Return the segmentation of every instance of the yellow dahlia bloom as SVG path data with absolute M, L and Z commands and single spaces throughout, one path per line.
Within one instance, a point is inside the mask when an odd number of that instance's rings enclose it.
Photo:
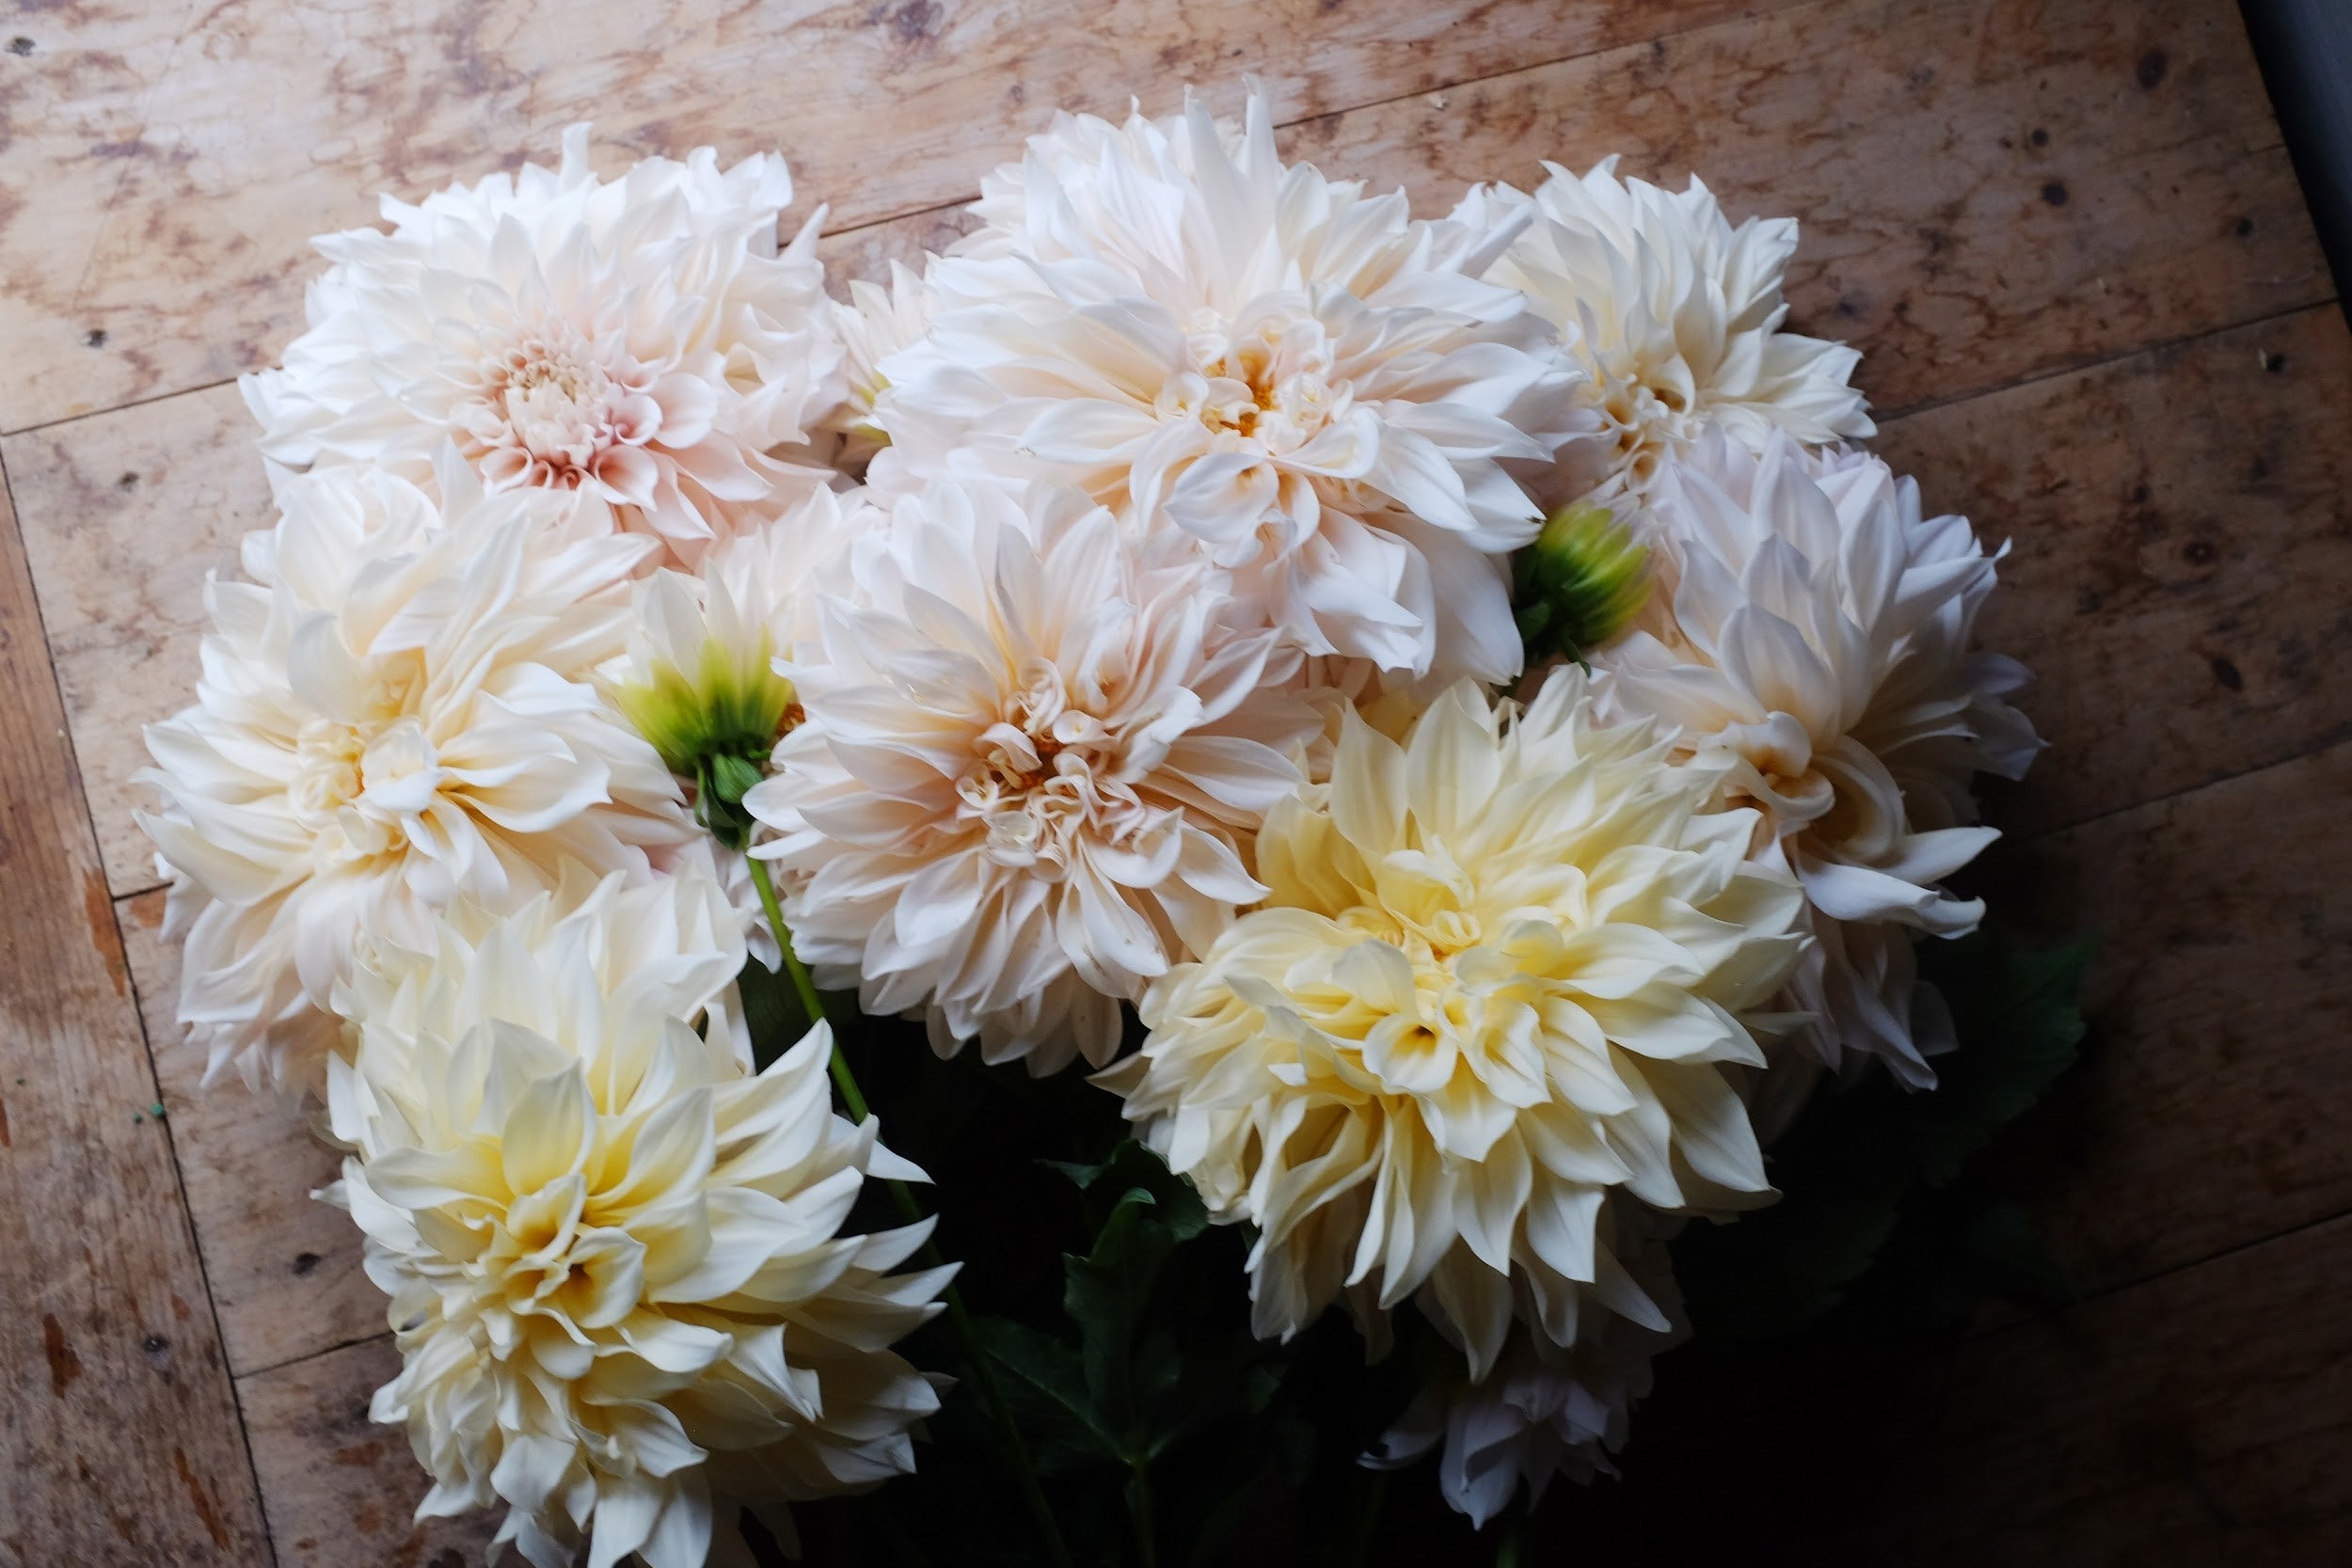
M 1746 1015 L 1778 987 L 1797 957 L 1799 894 L 1788 877 L 1747 861 L 1754 813 L 1701 814 L 1715 783 L 1706 770 L 1673 766 L 1646 727 L 1596 728 L 1581 672 L 1563 667 L 1522 712 L 1493 707 L 1467 682 L 1438 699 L 1400 746 L 1347 712 L 1329 784 L 1310 786 L 1270 812 L 1257 840 L 1258 874 L 1271 892 L 1204 955 L 1152 983 L 1138 1007 L 1151 1035 L 1138 1053 L 1104 1075 L 1152 1147 L 1196 1183 L 1216 1217 L 1260 1227 L 1250 1264 L 1257 1331 L 1288 1336 L 1353 1286 L 1385 1308 L 1414 1293 L 1483 1373 L 1500 1352 L 1516 1307 L 1561 1345 L 1573 1343 L 1583 1292 L 1635 1316 L 1650 1315 L 1595 1232 L 1604 1196 L 1617 1188 L 1661 1210 L 1724 1212 L 1761 1202 L 1770 1190 L 1744 1107 L 1724 1069 L 1763 1061 Z
M 909 1428 L 937 1406 L 930 1383 L 886 1347 L 930 1317 L 950 1269 L 890 1274 L 924 1240 L 927 1226 L 866 1236 L 838 1234 L 866 1175 L 921 1176 L 879 1146 L 875 1120 L 855 1127 L 831 1112 L 823 1024 L 756 1076 L 711 1014 L 744 959 L 738 914 L 708 876 L 683 873 L 653 883 L 567 884 L 504 919 L 464 905 L 437 923 L 423 950 L 371 942 L 337 1002 L 353 1022 L 354 1058 L 331 1066 L 331 1126 L 355 1151 L 327 1196 L 367 1232 L 367 1273 L 385 1291 L 405 1364 L 372 1402 L 373 1419 L 403 1424 L 434 1482 L 420 1516 L 506 1503 L 501 1536 L 541 1568 L 571 1568 L 582 1547 L 597 1568 L 637 1552 L 653 1568 L 698 1568 L 713 1546 L 714 1503 L 762 1506 L 861 1487 L 913 1467 Z

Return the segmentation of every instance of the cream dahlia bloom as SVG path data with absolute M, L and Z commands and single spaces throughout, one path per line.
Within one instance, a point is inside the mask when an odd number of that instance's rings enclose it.
M 599 181 L 589 165 L 587 126 L 567 130 L 559 169 L 533 165 L 435 193 L 414 207 L 387 196 L 381 207 L 391 232 L 363 228 L 318 239 L 331 265 L 307 293 L 308 330 L 288 347 L 284 368 L 242 378 L 268 457 L 295 469 L 369 462 L 426 485 L 439 447 L 453 440 L 490 488 L 580 489 L 611 504 L 625 526 L 653 531 L 683 560 L 822 478 L 770 454 L 805 440 L 810 421 L 836 400 L 840 347 L 832 336 L 815 244 L 820 211 L 780 255 L 776 224 L 793 191 L 782 158 L 757 154 L 723 172 L 709 148 L 682 162 L 646 158 L 616 181 Z
M 828 301 L 834 332 L 843 350 L 841 375 L 842 399 L 818 421 L 818 435 L 833 438 L 832 463 L 845 474 L 863 474 L 873 456 L 891 442 L 877 415 L 877 404 L 890 383 L 880 368 L 886 359 L 922 340 L 937 304 L 925 277 L 893 259 L 887 287 L 859 278 L 848 282 L 849 302 Z M 935 259 L 926 257 L 926 271 Z
M 1483 1380 L 1474 1382 L 1454 1370 L 1425 1387 L 1365 1463 L 1379 1468 L 1399 1468 L 1437 1451 L 1440 1492 L 1449 1505 L 1481 1528 L 1506 1508 L 1523 1484 L 1532 1512 L 1554 1478 L 1564 1475 L 1579 1484 L 1616 1472 L 1612 1457 L 1628 1440 L 1632 1407 L 1651 1390 L 1653 1357 L 1688 1337 L 1688 1329 L 1656 1218 L 1626 1220 L 1629 1206 L 1614 1201 L 1604 1208 L 1604 1221 L 1619 1221 L 1619 1248 L 1629 1273 L 1663 1315 L 1658 1324 L 1610 1313 L 1592 1314 L 1581 1326 L 1575 1345 L 1563 1348 L 1524 1328 L 1515 1328 L 1501 1359 Z
M 1662 581 L 1633 634 L 1596 655 L 1607 713 L 1678 726 L 1680 752 L 1721 769 L 1723 799 L 1761 813 L 1759 852 L 1791 868 L 1805 891 L 1813 942 L 1793 978 L 1790 1004 L 1815 1016 L 1797 1037 L 1825 1066 L 1877 1055 L 1907 1085 L 1933 1083 L 1926 1059 L 1952 1043 L 1939 997 L 1915 984 L 1914 936 L 1965 934 L 1982 916 L 1981 901 L 1955 898 L 1939 885 L 1997 835 L 1976 822 L 1969 783 L 1978 771 L 2020 778 L 2041 744 L 2010 699 L 2029 678 L 2013 659 L 1970 650 L 1974 621 L 1995 581 L 1995 564 L 1961 516 L 1923 518 L 1916 485 L 1865 453 L 1809 454 L 1785 435 L 1772 436 L 1760 456 L 1715 436 L 1669 467 L 1653 492 L 1653 544 Z
M 1074 492 L 946 483 L 898 499 L 885 523 L 852 548 L 856 595 L 825 602 L 819 651 L 793 671 L 807 718 L 775 750 L 775 774 L 746 800 L 777 836 L 755 848 L 785 875 L 785 910 L 799 951 L 828 986 L 858 985 L 868 1013 L 926 1012 L 943 1052 L 977 1036 L 990 1062 L 1024 1056 L 1041 1074 L 1081 1053 L 1099 1065 L 1120 1040 L 1119 1001 L 1216 938 L 1235 910 L 1265 893 L 1248 872 L 1249 840 L 1265 810 L 1300 782 L 1294 751 L 1318 727 L 1313 711 L 1268 683 L 1273 634 L 1227 630 L 1222 579 L 1195 560 L 1156 571 L 1136 564 L 1113 516 Z
M 866 1175 L 921 1176 L 878 1145 L 876 1121 L 854 1127 L 831 1112 L 823 1024 L 756 1076 L 727 1041 L 692 1027 L 744 961 L 733 910 L 707 878 L 683 874 L 653 884 L 572 883 L 506 917 L 461 905 L 419 947 L 372 941 L 342 999 L 353 1021 L 355 1059 L 332 1066 L 332 1128 L 355 1150 L 326 1196 L 349 1211 L 367 1235 L 367 1273 L 389 1295 L 404 1367 L 373 1398 L 372 1418 L 403 1424 L 434 1481 L 420 1517 L 506 1503 L 501 1535 L 541 1568 L 571 1568 L 583 1545 L 594 1568 L 637 1553 L 653 1568 L 700 1568 L 712 1545 L 715 1498 L 757 1507 L 863 1487 L 913 1467 L 909 1429 L 937 1406 L 930 1384 L 886 1347 L 930 1317 L 951 1269 L 890 1274 L 926 1237 L 928 1225 L 867 1236 L 838 1234 Z
M 1776 430 L 1816 446 L 1874 434 L 1862 396 L 1846 383 L 1860 356 L 1850 347 L 1779 330 L 1788 309 L 1782 297 L 1785 272 L 1799 237 L 1795 219 L 1749 219 L 1735 229 L 1697 177 L 1679 194 L 1615 175 L 1613 156 L 1581 178 L 1547 163 L 1549 177 L 1532 198 L 1507 185 L 1474 188 L 1454 216 L 1475 230 L 1524 227 L 1486 277 L 1524 292 L 1561 332 L 1606 422 L 1602 438 L 1564 451 L 1553 502 L 1647 488 L 1663 460 L 1715 425 L 1753 451 Z
M 924 341 L 882 363 L 890 386 L 876 407 L 898 465 L 918 477 L 938 472 L 958 449 L 977 448 L 1014 472 L 1042 471 L 1081 487 L 1164 546 L 1196 552 L 1232 574 L 1238 613 L 1310 655 L 1344 654 L 1422 675 L 1435 668 L 1501 679 L 1519 667 L 1501 556 L 1534 536 L 1539 514 L 1502 465 L 1512 459 L 1541 463 L 1591 418 L 1569 394 L 1575 378 L 1549 328 L 1516 292 L 1476 279 L 1511 233 L 1411 219 L 1402 192 L 1377 197 L 1277 157 L 1268 100 L 1253 90 L 1243 127 L 1215 121 L 1197 102 L 1181 117 L 1111 123 L 1066 114 L 988 182 L 976 211 L 987 225 L 930 270 L 938 309 Z
M 1553 673 L 1524 713 L 1491 708 L 1468 682 L 1438 700 L 1401 747 L 1348 714 L 1331 776 L 1272 810 L 1257 839 L 1257 871 L 1271 892 L 1193 963 L 1154 981 L 1138 1008 L 1150 1034 L 1140 1052 L 1104 1075 L 1152 1148 L 1194 1181 L 1216 1218 L 1260 1227 L 1249 1263 L 1257 1332 L 1293 1334 L 1349 1288 L 1386 1309 L 1414 1293 L 1483 1377 L 1501 1351 L 1516 1307 L 1558 1344 L 1574 1344 L 1583 1296 L 1634 1318 L 1656 1319 L 1595 1228 L 1605 1198 L 1617 1190 L 1661 1209 L 1724 1212 L 1767 1200 L 1770 1190 L 1745 1109 L 1724 1069 L 1763 1061 L 1747 1013 L 1777 990 L 1796 958 L 1799 893 L 1785 876 L 1748 860 L 1754 814 L 1701 814 L 1716 782 L 1706 770 L 1675 767 L 1645 726 L 1596 727 L 1581 670 Z
M 616 534 L 600 501 L 545 490 L 486 495 L 453 458 L 444 465 L 445 508 L 407 481 L 358 466 L 289 478 L 279 486 L 280 521 L 244 541 L 246 582 L 213 579 L 196 705 L 145 731 L 156 765 L 138 775 L 164 801 L 140 818 L 172 879 L 170 928 L 185 936 L 180 1014 L 219 1075 L 234 1061 L 249 1084 L 310 1089 L 336 1033 L 325 1009 L 362 932 L 421 941 L 430 912 L 462 896 L 506 909 L 560 881 L 566 866 L 644 873 L 647 848 L 670 847 L 691 833 L 672 780 L 652 751 L 605 707 L 590 680 L 596 666 L 620 653 L 628 624 L 628 579 L 653 548 L 651 540 Z

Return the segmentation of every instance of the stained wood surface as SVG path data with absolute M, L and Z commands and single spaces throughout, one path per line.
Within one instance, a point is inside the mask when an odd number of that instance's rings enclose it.
M 955 206 L 1054 106 L 1172 108 L 1188 80 L 1230 104 L 1248 69 L 1275 90 L 1286 151 L 1446 206 L 1463 183 L 1624 152 L 1628 170 L 1677 182 L 1696 168 L 1739 214 L 1798 214 L 1795 325 L 1858 344 L 1889 458 L 2011 550 L 1985 633 L 2042 673 L 2028 705 L 2053 749 L 1994 810 L 2026 849 L 2005 893 L 2049 927 L 2100 928 L 2100 1046 L 2072 1090 L 2077 1139 L 2043 1161 L 2032 1202 L 2092 1299 L 2058 1319 L 1999 1322 L 1955 1356 L 1906 1367 L 1808 1366 L 1722 1422 L 1669 1431 L 1579 1546 L 1722 1547 L 1721 1518 L 1772 1522 L 1763 1561 L 2330 1563 L 2344 1560 L 2352 1222 L 2352 1081 L 2337 1016 L 2352 985 L 2342 801 L 2352 784 L 2352 346 L 2229 0 L 1501 0 L 1455 8 L 1359 0 L 707 7 L 421 4 L 160 8 L 134 0 L 19 0 L 0 30 L 0 462 L 20 526 L 0 546 L 0 862 L 15 873 L 0 921 L 0 1561 L 432 1564 L 476 1560 L 492 1523 L 411 1527 L 422 1482 L 400 1433 L 365 1423 L 366 1395 L 396 1364 L 348 1222 L 308 1197 L 337 1164 L 283 1108 L 231 1086 L 207 1093 L 171 1020 L 178 956 L 161 943 L 152 857 L 130 822 L 140 726 L 187 701 L 207 569 L 225 568 L 268 499 L 231 374 L 273 360 L 297 326 L 311 232 L 369 220 L 378 188 L 406 196 L 551 147 L 564 122 L 593 117 L 603 167 L 648 150 L 784 149 L 807 210 L 830 200 L 835 274 L 866 277 L 961 231 Z M 1740 1508 L 1688 1508 L 1732 1473 Z
M 169 1125 L 147 1115 L 156 1091 L 12 516 L 0 498 L 0 863 L 8 895 L 0 901 L 0 1564 L 27 1568 L 74 1561 L 248 1564 L 262 1549 L 260 1505 L 225 1360 L 174 1173 Z

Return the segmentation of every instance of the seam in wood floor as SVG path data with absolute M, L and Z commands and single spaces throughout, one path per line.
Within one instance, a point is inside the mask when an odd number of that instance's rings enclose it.
M 277 1558 L 267 1521 L 267 1505 L 217 1307 L 211 1285 L 201 1238 L 195 1224 L 172 1122 L 167 1116 L 161 1118 L 182 1224 L 196 1264 L 223 1372 L 228 1375 L 238 1433 L 269 1562 L 275 1567 Z M 33 617 L 63 721 L 58 735 L 74 786 L 82 798 L 86 843 L 103 879 L 103 855 L 97 839 L 96 818 L 72 736 L 71 716 L 57 673 L 45 615 L 23 540 L 23 524 L 4 458 L 0 458 L 0 497 L 5 499 L 19 551 L 24 553 Z M 110 903 L 109 909 L 142 1053 L 149 1066 L 149 1087 L 156 1103 L 161 1103 L 163 1089 L 135 974 L 130 970 L 119 910 Z
M 1438 95 L 1611 53 L 1665 43 L 1721 29 L 1753 24 L 1764 19 L 1830 0 L 1765 0 L 1749 10 L 1641 40 L 1629 40 L 1551 57 L 1514 64 L 1505 69 L 1356 103 L 1277 123 L 1275 130 L 1281 131 L 1417 99 Z M 192 385 L 1 431 L 0 439 L 8 439 L 179 396 L 210 390 L 236 382 L 238 375 Z M 836 239 L 866 230 L 969 205 L 980 195 L 976 188 L 944 200 L 889 213 L 825 232 L 822 238 Z

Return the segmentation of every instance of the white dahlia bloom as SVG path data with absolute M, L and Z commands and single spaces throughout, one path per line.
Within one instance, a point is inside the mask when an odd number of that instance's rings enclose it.
M 1613 156 L 1581 178 L 1547 163 L 1549 177 L 1532 198 L 1507 185 L 1473 188 L 1454 216 L 1475 229 L 1524 228 L 1486 277 L 1525 293 L 1561 331 L 1571 356 L 1591 379 L 1590 395 L 1606 421 L 1602 438 L 1564 451 L 1560 500 L 1647 488 L 1662 461 L 1714 425 L 1754 451 L 1775 430 L 1815 445 L 1868 437 L 1875 430 L 1861 394 L 1846 384 L 1860 356 L 1852 348 L 1780 330 L 1788 309 L 1782 296 L 1786 268 L 1799 239 L 1795 219 L 1749 219 L 1734 228 L 1697 177 L 1679 194 L 1615 175 Z
M 1080 486 L 1166 547 L 1184 546 L 1232 573 L 1238 613 L 1309 654 L 1346 654 L 1422 675 L 1436 668 L 1502 679 L 1520 664 L 1501 556 L 1533 537 L 1539 515 L 1503 464 L 1548 461 L 1568 433 L 1592 425 L 1550 328 L 1516 292 L 1476 279 L 1511 234 L 1410 218 L 1403 193 L 1376 196 L 1277 157 L 1267 99 L 1253 91 L 1243 127 L 1216 121 L 1195 102 L 1183 117 L 1111 123 L 1067 114 L 983 185 L 982 228 L 930 270 L 938 309 L 922 342 L 882 362 L 890 386 L 877 406 L 897 463 L 914 475 L 938 473 L 952 452 L 975 446 L 1015 472 L 1042 470 Z
M 1575 1343 L 1582 1296 L 1641 1320 L 1657 1318 L 1596 1229 L 1604 1198 L 1618 1189 L 1660 1209 L 1724 1212 L 1766 1201 L 1771 1192 L 1745 1109 L 1724 1069 L 1763 1062 L 1747 1015 L 1785 980 L 1802 940 L 1788 931 L 1802 900 L 1787 876 L 1748 859 L 1754 813 L 1702 814 L 1716 781 L 1705 770 L 1673 766 L 1645 726 L 1596 727 L 1581 671 L 1564 666 L 1523 712 L 1491 708 L 1469 682 L 1437 701 L 1400 747 L 1348 713 L 1329 784 L 1311 786 L 1270 811 L 1257 839 L 1257 869 L 1270 895 L 1191 963 L 1153 982 L 1138 1008 L 1151 1034 L 1138 1053 L 1104 1075 L 1152 1148 L 1194 1181 L 1216 1218 L 1260 1227 L 1249 1263 L 1258 1333 L 1294 1334 L 1344 1291 L 1360 1287 L 1384 1309 L 1409 1296 L 1464 1349 L 1474 1378 L 1493 1365 L 1517 1309 L 1560 1345 Z
M 209 1054 L 213 1077 L 235 1061 L 250 1085 L 311 1088 L 336 1031 L 325 1009 L 362 932 L 421 941 L 429 913 L 461 896 L 506 909 L 558 882 L 567 866 L 644 874 L 647 849 L 672 847 L 692 832 L 660 758 L 597 697 L 592 673 L 621 651 L 628 625 L 628 579 L 654 547 L 650 539 L 613 533 L 607 510 L 593 499 L 535 490 L 486 496 L 454 459 L 444 464 L 445 509 L 407 481 L 358 466 L 287 479 L 279 487 L 280 521 L 246 538 L 242 563 L 253 580 L 208 582 L 211 620 L 196 705 L 145 731 L 156 766 L 139 773 L 164 804 L 140 817 L 173 880 L 171 927 L 186 939 L 179 1015 Z
M 295 469 L 362 461 L 429 484 L 437 449 L 453 440 L 490 488 L 541 487 L 587 491 L 612 505 L 625 527 L 650 530 L 688 562 L 708 542 L 774 510 L 775 498 L 820 482 L 822 476 L 770 455 L 805 440 L 811 420 L 838 399 L 839 345 L 832 337 L 815 242 L 821 211 L 779 255 L 776 224 L 793 191 L 782 158 L 757 154 L 723 172 L 711 149 L 698 149 L 684 162 L 646 158 L 616 181 L 599 181 L 589 165 L 587 126 L 567 130 L 559 169 L 534 165 L 435 193 L 414 207 L 387 196 L 381 207 L 391 232 L 361 228 L 317 240 L 331 265 L 307 291 L 308 330 L 287 348 L 284 367 L 242 378 L 268 457 Z
M 1294 751 L 1319 727 L 1312 710 L 1267 682 L 1274 635 L 1229 629 L 1222 578 L 1196 561 L 1154 571 L 1136 564 L 1113 516 L 1074 492 L 945 483 L 898 499 L 885 524 L 853 547 L 857 595 L 823 605 L 820 652 L 792 672 L 807 718 L 775 750 L 775 772 L 746 802 L 777 836 L 755 849 L 785 874 L 786 911 L 799 951 L 827 986 L 859 985 L 865 1010 L 882 1015 L 925 1010 L 943 1052 L 977 1036 L 990 1062 L 1024 1056 L 1041 1074 L 1081 1053 L 1099 1065 L 1120 1040 L 1119 1000 L 1216 939 L 1235 910 L 1266 891 L 1248 872 L 1249 839 L 1265 810 L 1301 780 Z
M 1651 1390 L 1653 1357 L 1688 1337 L 1688 1329 L 1661 1239 L 1620 1236 L 1620 1249 L 1629 1273 L 1664 1316 L 1659 1324 L 1610 1313 L 1592 1314 L 1581 1327 L 1576 1344 L 1563 1348 L 1524 1328 L 1515 1328 L 1499 1361 L 1482 1381 L 1452 1371 L 1424 1388 L 1366 1463 L 1379 1468 L 1400 1468 L 1438 1450 L 1440 1495 L 1480 1528 L 1504 1510 L 1523 1484 L 1532 1512 L 1554 1478 L 1564 1475 L 1579 1484 L 1616 1472 L 1612 1458 L 1629 1437 L 1632 1407 Z M 1606 1217 L 1623 1217 L 1628 1206 L 1613 1201 L 1603 1210 Z
M 713 1545 L 714 1499 L 760 1507 L 863 1487 L 913 1468 L 910 1428 L 937 1406 L 930 1384 L 886 1347 L 932 1315 L 951 1268 L 891 1275 L 926 1237 L 928 1225 L 867 1236 L 838 1234 L 866 1175 L 921 1176 L 880 1147 L 873 1119 L 856 1128 L 831 1112 L 823 1024 L 756 1076 L 727 1041 L 692 1027 L 744 961 L 733 910 L 707 877 L 682 875 L 651 884 L 572 883 L 506 917 L 460 905 L 416 948 L 371 941 L 342 999 L 353 1019 L 355 1060 L 333 1063 L 333 1131 L 355 1150 L 327 1196 L 365 1231 L 368 1275 L 388 1292 L 404 1367 L 373 1398 L 372 1418 L 403 1424 L 434 1482 L 420 1517 L 506 1503 L 501 1535 L 541 1568 L 604 1567 L 637 1552 L 651 1568 L 699 1568 Z
M 844 473 L 860 474 L 891 439 L 878 419 L 877 404 L 890 383 L 880 368 L 884 361 L 923 339 L 937 301 L 925 277 L 893 259 L 887 287 L 863 279 L 850 280 L 848 303 L 828 301 L 834 332 L 843 350 L 840 383 L 843 398 L 818 420 L 818 432 L 834 440 L 830 461 Z
M 1981 918 L 1981 901 L 1957 899 L 1938 885 L 1997 835 L 1976 822 L 1969 784 L 1977 772 L 2021 778 L 2041 744 L 2010 699 L 2029 678 L 2015 660 L 1969 649 L 1975 619 L 1995 581 L 1995 564 L 1961 516 L 1923 518 L 1916 485 L 1867 453 L 1809 454 L 1785 436 L 1771 437 L 1760 456 L 1715 436 L 1669 467 L 1653 492 L 1653 545 L 1661 584 L 1629 637 L 1595 655 L 1607 713 L 1677 725 L 1680 751 L 1721 769 L 1723 799 L 1761 813 L 1760 852 L 1792 868 L 1806 895 L 1812 942 L 1790 986 L 1791 1005 L 1816 1016 L 1797 1037 L 1825 1066 L 1874 1054 L 1913 1086 L 1934 1082 L 1925 1059 L 1952 1043 L 1939 997 L 1915 984 L 1913 937 L 1963 935 Z

